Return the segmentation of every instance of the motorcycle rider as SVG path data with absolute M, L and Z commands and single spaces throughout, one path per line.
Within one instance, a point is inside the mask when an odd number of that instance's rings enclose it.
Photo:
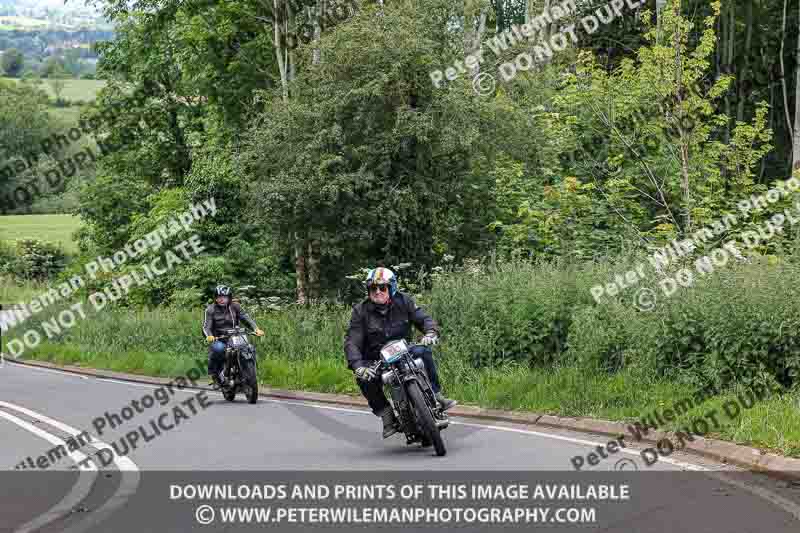
M 393 410 L 386 398 L 382 385 L 371 365 L 380 358 L 380 349 L 389 341 L 406 338 L 410 333 L 411 323 L 425 334 L 420 345 L 412 348 L 413 357 L 421 357 L 437 400 L 445 411 L 458 404 L 442 395 L 437 371 L 430 346 L 437 344 L 439 337 L 439 326 L 424 310 L 417 306 L 412 297 L 397 290 L 397 278 L 390 269 L 379 267 L 370 271 L 365 281 L 369 297 L 353 307 L 351 319 L 344 343 L 344 348 L 349 368 L 354 371 L 357 382 L 373 413 L 383 420 L 383 437 L 387 438 L 400 430 Z
M 241 307 L 239 303 L 231 302 L 233 292 L 231 288 L 220 284 L 215 290 L 215 303 L 209 305 L 205 310 L 203 326 L 203 332 L 209 345 L 208 356 L 208 372 L 217 388 L 224 382 L 224 368 L 226 343 L 216 339 L 222 330 L 238 327 L 239 322 L 243 322 L 253 330 L 256 336 L 263 336 L 264 332 L 258 328 L 255 322 Z

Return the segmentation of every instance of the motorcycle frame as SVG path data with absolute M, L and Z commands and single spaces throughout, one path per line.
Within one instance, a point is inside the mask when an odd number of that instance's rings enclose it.
M 232 367 L 232 362 L 234 358 L 230 356 L 234 352 L 236 352 L 236 356 L 235 360 L 237 364 L 236 377 L 234 381 L 235 386 L 238 390 L 241 386 L 238 380 L 241 374 L 242 364 L 242 352 L 241 348 L 234 347 L 230 345 L 230 338 L 234 335 L 232 334 L 222 338 L 226 338 L 226 360 L 224 370 L 226 377 L 229 377 L 229 373 Z M 254 355 L 252 359 L 254 365 L 254 369 L 257 373 L 257 359 Z M 253 347 L 252 343 L 247 338 L 247 343 L 249 347 Z M 235 329 L 242 329 L 243 333 L 245 330 L 242 328 L 232 328 Z
M 393 406 L 403 427 L 409 427 L 408 422 L 413 422 L 414 435 L 415 439 L 409 439 L 409 443 L 422 437 L 416 414 L 411 407 L 406 390 L 407 383 L 414 381 L 420 384 L 426 401 L 426 406 L 431 412 L 435 420 L 446 420 L 446 416 L 437 408 L 431 383 L 425 371 L 417 366 L 411 353 L 407 351 L 400 360 L 392 363 L 386 363 L 381 359 L 376 369 L 387 368 L 393 375 L 391 382 L 383 385 L 398 391 L 404 403 L 403 409 L 396 405 Z M 402 364 L 408 366 L 412 371 L 402 377 L 400 373 Z M 394 393 L 391 400 L 396 404 Z M 380 378 L 382 383 L 382 372 L 379 372 Z

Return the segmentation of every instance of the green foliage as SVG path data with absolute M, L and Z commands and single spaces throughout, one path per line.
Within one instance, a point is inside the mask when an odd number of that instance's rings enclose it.
M 284 101 L 276 94 L 264 95 L 267 108 L 248 133 L 240 160 L 251 186 L 250 197 L 254 219 L 289 248 L 299 234 L 319 238 L 325 268 L 338 274 L 324 286 L 340 285 L 342 274 L 378 260 L 432 265 L 436 253 L 448 253 L 462 245 L 480 244 L 488 218 L 478 198 L 487 198 L 489 180 L 471 170 L 469 162 L 482 156 L 472 142 L 477 136 L 481 118 L 473 112 L 485 105 L 463 93 L 437 94 L 429 81 L 430 60 L 438 46 L 432 36 L 441 14 L 434 11 L 434 21 L 399 6 L 386 6 L 381 11 L 371 6 L 329 35 L 321 44 L 324 61 L 292 84 L 292 99 Z M 477 209 L 468 212 L 463 207 L 475 204 Z M 303 50 L 302 62 L 308 61 L 307 50 Z M 384 52 L 390 48 L 395 52 L 388 57 Z M 357 50 L 347 44 L 359 42 Z
M 13 77 L 19 77 L 23 70 L 25 65 L 24 56 L 20 51 L 14 48 L 11 48 L 4 51 L 2 55 L 2 60 L 0 63 L 0 70 L 8 76 Z
M 727 117 L 721 116 L 722 97 L 733 79 L 723 75 L 708 88 L 704 88 L 715 38 L 713 28 L 720 4 L 714 2 L 713 11 L 704 21 L 699 39 L 689 38 L 693 26 L 668 5 L 661 12 L 659 29 L 643 19 L 649 31 L 645 34 L 646 44 L 640 47 L 633 58 L 624 58 L 612 70 L 590 53 L 581 53 L 573 72 L 565 72 L 549 107 L 534 107 L 530 116 L 536 128 L 548 131 L 542 152 L 554 151 L 560 155 L 553 175 L 547 160 L 538 169 L 519 164 L 518 157 L 497 157 L 495 171 L 498 218 L 491 228 L 501 231 L 500 247 L 503 252 L 519 251 L 540 256 L 571 256 L 584 259 L 618 253 L 626 248 L 660 244 L 685 235 L 725 213 L 734 211 L 736 202 L 755 191 L 756 168 L 771 149 L 765 102 L 757 107 L 751 123 L 737 122 L 726 142 Z
M 41 282 L 54 279 L 64 268 L 68 259 L 62 248 L 53 243 L 31 239 L 20 239 L 10 244 L 0 241 L 0 275 L 11 277 L 20 282 L 31 281 Z

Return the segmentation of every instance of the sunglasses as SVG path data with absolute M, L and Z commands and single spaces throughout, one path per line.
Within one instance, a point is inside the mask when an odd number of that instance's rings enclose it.
M 388 292 L 389 290 L 389 286 L 387 285 L 370 285 L 368 289 L 370 293 L 375 292 L 379 290 L 382 292 Z

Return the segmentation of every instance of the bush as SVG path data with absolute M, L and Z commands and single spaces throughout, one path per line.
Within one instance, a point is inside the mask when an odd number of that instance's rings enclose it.
M 751 264 L 732 264 L 707 275 L 696 274 L 691 287 L 680 287 L 669 297 L 662 292 L 655 276 L 621 293 L 618 299 L 577 310 L 569 336 L 570 358 L 582 365 L 599 366 L 607 370 L 628 368 L 657 379 L 667 379 L 719 391 L 740 384 L 746 385 L 779 383 L 787 388 L 797 384 L 800 371 L 800 303 L 798 296 L 800 268 L 794 264 L 772 265 L 765 261 Z M 637 290 L 648 286 L 655 291 L 656 307 L 649 311 L 639 310 L 633 305 Z M 612 278 L 597 278 L 600 284 Z
M 8 243 L 0 244 L 0 274 L 4 274 L 20 281 L 44 281 L 54 279 L 65 267 L 67 263 L 67 255 L 60 246 L 48 242 L 31 239 L 16 240 L 13 245 Z
M 505 362 L 513 361 L 529 365 L 552 364 L 566 348 L 568 333 L 576 304 L 590 298 L 588 290 L 583 294 L 578 278 L 586 275 L 578 268 L 565 263 L 543 263 L 534 265 L 517 261 L 508 263 L 495 263 L 477 271 L 441 276 L 437 279 L 429 296 L 431 311 L 447 330 L 449 347 L 466 357 L 474 367 L 492 366 Z

